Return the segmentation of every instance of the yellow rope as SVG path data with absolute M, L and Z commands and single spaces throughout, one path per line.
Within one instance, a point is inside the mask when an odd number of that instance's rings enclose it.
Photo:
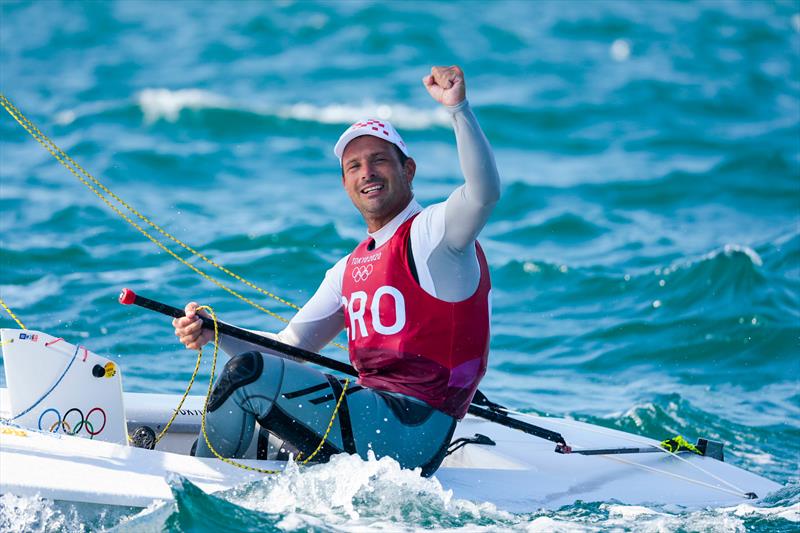
M 194 266 L 167 247 L 154 236 L 135 222 L 110 201 L 103 193 L 109 196 L 130 212 L 163 236 L 177 244 L 193 255 L 258 292 L 297 310 L 298 306 L 274 294 L 259 287 L 209 258 L 171 234 L 142 214 L 109 189 L 82 167 L 45 135 L 4 95 L 0 93 L 0 105 L 43 147 L 112 210 L 158 247 L 202 277 L 237 298 L 284 323 L 289 320 L 267 309 L 241 294 Z M 332 344 L 346 351 L 346 347 L 334 341 Z
M 201 431 L 206 444 L 214 456 L 227 464 L 250 471 L 266 474 L 280 474 L 282 470 L 268 470 L 250 466 L 232 460 L 221 455 L 212 445 L 206 431 L 206 417 L 209 398 L 212 392 L 218 353 L 218 347 L 219 335 L 216 314 L 210 306 L 200 306 L 196 310 L 208 310 L 214 323 L 214 348 L 212 357 L 211 374 L 201 417 Z M 329 424 L 319 444 L 312 454 L 300 464 L 306 464 L 318 453 L 326 441 L 346 392 L 349 382 L 348 378 L 344 383 L 342 392 L 333 411 Z M 197 364 L 189 384 L 181 400 L 172 417 L 158 437 L 157 441 L 164 435 L 176 416 L 191 388 L 198 370 L 203 353 L 202 348 L 198 350 Z
M 161 432 L 155 437 L 155 444 L 159 442 L 167 432 L 177 416 L 185 401 L 193 385 L 197 375 L 198 374 L 203 353 L 202 354 L 202 348 L 198 350 L 198 356 L 196 360 L 196 364 L 187 387 L 184 393 L 173 413 Z M 214 359 L 216 359 L 217 352 L 216 345 L 216 335 L 215 338 L 215 344 Z M 216 318 L 215 320 L 215 335 L 216 333 Z M 213 373 L 212 375 L 212 381 L 213 379 Z M 129 436 L 129 441 L 131 440 Z
M 334 408 L 333 413 L 326 430 L 317 447 L 308 457 L 299 463 L 306 464 L 313 459 L 321 449 L 331 430 L 337 413 L 344 398 L 349 384 L 349 379 L 345 379 L 342 389 L 342 391 Z M 296 456 L 296 461 L 299 461 L 302 455 L 302 451 Z
M 660 443 L 660 447 L 670 452 L 675 453 L 686 450 L 702 456 L 703 454 L 699 449 L 689 442 L 681 435 L 676 436 L 665 440 Z
M 9 315 L 17 324 L 20 328 L 21 329 L 27 329 L 18 318 L 5 303 L 0 297 L 0 304 L 3 308 Z

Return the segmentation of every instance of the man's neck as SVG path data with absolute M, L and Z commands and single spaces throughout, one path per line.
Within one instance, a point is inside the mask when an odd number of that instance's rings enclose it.
M 376 246 L 379 246 L 386 242 L 394 234 L 398 227 L 410 217 L 418 212 L 422 209 L 419 203 L 412 197 L 408 204 L 397 214 L 374 231 L 368 226 L 368 233 L 376 242 Z
M 414 200 L 412 195 L 408 201 L 400 207 L 397 207 L 395 211 L 389 214 L 381 216 L 380 218 L 376 217 L 365 218 L 365 222 L 367 223 L 367 229 L 370 234 L 378 231 L 388 224 L 407 208 L 410 202 Z

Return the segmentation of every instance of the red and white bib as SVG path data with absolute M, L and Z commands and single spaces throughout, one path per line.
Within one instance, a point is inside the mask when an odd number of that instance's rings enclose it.
M 490 282 L 487 262 L 480 246 L 476 242 L 476 250 L 480 268 L 480 281 L 474 294 L 465 300 L 453 303 L 440 300 L 425 292 L 411 274 L 408 263 L 409 235 L 414 216 L 399 227 L 390 240 L 377 249 L 368 250 L 371 238 L 361 243 L 352 253 L 345 268 L 342 289 L 351 364 L 359 371 L 359 382 L 366 387 L 405 394 L 424 401 L 433 407 L 458 418 L 463 418 L 486 370 L 489 344 L 489 300 Z

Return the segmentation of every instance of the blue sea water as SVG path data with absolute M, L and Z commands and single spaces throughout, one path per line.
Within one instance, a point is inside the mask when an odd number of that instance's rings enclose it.
M 281 500 L 210 497 L 176 480 L 176 503 L 142 515 L 111 509 L 88 509 L 8 495 L 0 498 L 0 528 L 11 530 L 89 530 L 113 526 L 157 530 L 365 530 L 726 530 L 791 531 L 800 527 L 800 41 L 800 5 L 797 1 L 615 2 L 362 2 L 159 2 L 145 1 L 73 2 L 0 2 L 0 91 L 73 158 L 130 204 L 181 239 L 265 289 L 300 305 L 312 294 L 327 269 L 364 237 L 364 224 L 342 190 L 332 145 L 345 126 L 366 115 L 389 119 L 400 129 L 418 165 L 415 193 L 423 205 L 444 200 L 462 180 L 449 118 L 426 93 L 420 81 L 433 64 L 459 64 L 466 71 L 468 98 L 494 148 L 504 194 L 481 238 L 491 267 L 494 297 L 491 363 L 481 388 L 493 399 L 520 410 L 565 416 L 658 438 L 674 435 L 706 436 L 727 442 L 728 461 L 788 486 L 761 505 L 687 512 L 637 510 L 604 503 L 581 503 L 553 512 L 512 515 L 431 492 L 414 504 L 420 490 L 376 476 L 353 490 L 349 500 L 316 501 L 289 484 Z M 0 120 L 0 286 L 2 298 L 27 326 L 75 341 L 120 361 L 128 391 L 182 392 L 196 356 L 177 345 L 167 318 L 115 303 L 122 286 L 179 306 L 192 298 L 212 305 L 223 319 L 249 328 L 280 330 L 282 324 L 225 293 L 161 251 L 113 213 L 5 113 Z M 286 318 L 293 310 L 240 284 L 235 289 Z M 15 327 L 4 313 L 0 327 Z

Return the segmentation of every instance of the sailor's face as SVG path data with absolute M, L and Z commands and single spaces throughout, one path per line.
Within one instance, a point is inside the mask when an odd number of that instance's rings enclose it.
M 376 231 L 408 205 L 412 197 L 411 185 L 415 168 L 413 160 L 409 159 L 402 165 L 394 145 L 382 139 L 373 136 L 365 135 L 354 139 L 346 147 L 343 153 L 343 185 L 355 206 L 361 213 L 368 225 L 369 231 Z

